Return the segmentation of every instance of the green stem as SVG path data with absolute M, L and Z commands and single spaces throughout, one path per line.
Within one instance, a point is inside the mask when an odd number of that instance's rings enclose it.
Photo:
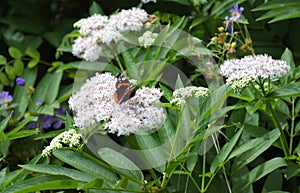
M 291 119 L 290 138 L 289 150 L 289 154 L 292 154 L 293 145 L 294 129 L 295 113 L 295 99 L 296 98 L 292 97 L 292 115 Z
M 167 168 L 166 166 L 167 170 L 170 166 L 171 162 L 173 158 L 173 156 L 175 149 L 175 145 L 177 141 L 177 139 L 179 135 L 180 128 L 181 122 L 182 111 L 180 111 L 180 115 L 178 121 L 176 131 L 173 142 L 170 154 L 168 161 Z M 163 179 L 161 184 L 161 188 L 163 189 L 167 186 L 168 182 L 168 179 L 172 176 L 172 172 L 174 171 L 172 171 L 168 174 L 164 173 Z
M 284 154 L 286 157 L 290 155 L 288 149 L 288 145 L 284 132 L 281 127 L 278 119 L 276 115 L 276 113 L 270 102 L 271 101 L 266 101 L 266 103 L 269 108 L 271 112 L 271 114 L 272 120 L 276 128 L 278 128 L 281 134 L 280 137 L 280 141 Z
M 201 192 L 205 192 L 205 179 L 206 163 L 206 153 L 204 153 L 203 156 L 203 161 L 202 165 L 203 164 L 202 168 L 202 172 L 201 187 Z M 203 149 L 204 147 L 204 152 L 206 152 L 206 140 L 202 141 L 204 142 L 204 146 Z

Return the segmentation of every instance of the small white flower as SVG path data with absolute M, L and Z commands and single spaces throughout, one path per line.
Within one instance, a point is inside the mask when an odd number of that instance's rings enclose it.
M 146 31 L 142 36 L 138 38 L 139 44 L 144 47 L 146 48 L 152 45 L 155 40 L 155 38 L 156 38 L 158 34 L 157 33 L 153 33 L 150 31 Z
M 111 16 L 110 21 L 111 22 L 113 23 L 120 32 L 131 31 L 138 31 L 142 29 L 144 22 L 146 22 L 148 19 L 148 15 L 146 11 L 145 10 L 133 7 L 132 9 L 127 10 L 123 10 L 115 15 Z
M 182 107 L 187 103 L 186 101 L 190 98 L 195 97 L 199 98 L 200 97 L 207 97 L 210 92 L 209 89 L 204 87 L 189 86 L 187 87 L 176 89 L 173 93 L 173 99 L 169 102 L 176 105 L 180 107 Z
M 52 139 L 49 146 L 45 147 L 45 149 L 43 150 L 41 155 L 44 156 L 49 156 L 55 149 L 59 149 L 65 147 L 73 148 L 78 148 L 81 146 L 83 137 L 82 136 L 82 135 L 78 133 L 73 129 L 70 130 L 66 131 L 65 131 L 59 134 L 59 135 Z
M 275 80 L 286 75 L 290 71 L 290 67 L 285 61 L 281 60 L 276 60 L 265 54 L 265 55 L 246 56 L 240 59 L 236 59 L 226 60 L 220 67 L 220 73 L 227 78 L 226 80 L 227 84 L 235 88 L 241 88 L 246 86 L 252 81 L 260 79 L 266 79 Z

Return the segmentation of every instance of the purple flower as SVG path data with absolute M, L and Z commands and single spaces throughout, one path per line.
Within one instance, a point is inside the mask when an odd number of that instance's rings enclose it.
M 20 86 L 25 86 L 26 82 L 23 78 L 19 77 L 17 78 L 16 79 L 16 84 Z
M 36 103 L 36 106 L 40 106 L 43 102 L 44 101 L 40 98 L 39 98 Z
M 225 29 L 229 31 L 232 35 L 234 32 L 234 22 L 236 22 L 241 18 L 241 14 L 244 10 L 243 6 L 242 8 L 241 6 L 239 9 L 238 4 L 234 4 L 236 5 L 231 9 L 228 11 L 231 13 L 231 17 L 226 16 L 225 19 L 226 28 Z
M 9 103 L 13 100 L 13 98 L 10 94 L 9 96 L 9 92 L 5 91 L 4 91 L 0 93 L 0 105 L 2 105 L 2 107 L 7 107 Z
M 43 114 L 39 115 L 38 120 L 37 122 L 33 122 L 29 124 L 29 127 L 32 128 L 37 128 L 37 127 L 41 129 L 41 130 L 46 129 L 50 129 L 52 126 L 54 129 L 58 129 L 66 122 L 60 118 L 59 119 L 59 115 L 65 115 L 66 113 L 66 111 L 62 108 L 60 108 L 55 111 L 55 115 L 45 115 Z
M 237 2 L 234 7 L 228 11 L 231 13 L 231 17 L 228 19 L 233 22 L 234 22 L 238 20 L 239 18 L 240 20 L 241 14 L 244 10 L 244 8 L 242 7 L 239 8 Z

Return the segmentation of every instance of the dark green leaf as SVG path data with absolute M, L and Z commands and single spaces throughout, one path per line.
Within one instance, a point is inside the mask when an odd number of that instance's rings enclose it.
M 284 158 L 276 157 L 256 167 L 248 173 L 244 174 L 246 175 L 241 176 L 240 180 L 235 183 L 233 188 L 233 192 L 240 192 L 248 186 L 260 179 L 266 175 L 272 172 L 278 168 L 285 166 L 287 166 L 287 164 Z
M 108 163 L 113 167 L 116 168 L 122 172 L 120 173 L 126 174 L 126 175 L 134 178 L 142 182 L 144 179 L 143 173 L 141 171 L 132 161 L 122 154 L 112 149 L 108 148 L 105 147 L 98 150 L 98 155 L 100 155 L 103 160 Z
M 98 178 L 102 179 L 107 183 L 113 185 L 118 181 L 118 179 L 114 173 L 103 167 L 96 162 L 76 152 L 69 150 L 54 150 L 53 155 L 62 161 L 82 171 L 83 172 L 90 174 Z
M 300 82 L 294 82 L 292 83 L 291 83 L 280 88 L 276 90 L 267 97 L 274 98 L 290 97 L 292 96 L 300 96 Z
M 228 143 L 225 144 L 221 149 L 219 153 L 213 160 L 210 168 L 210 172 L 213 173 L 217 170 L 217 168 L 224 165 L 225 163 L 225 161 L 231 152 L 237 142 L 239 138 L 242 133 L 243 129 L 241 128 L 239 128 L 239 129 L 235 135 L 230 139 Z
M 268 193 L 272 191 L 281 190 L 282 188 L 282 181 L 283 183 L 282 173 L 277 169 L 268 176 L 264 184 L 262 191 L 262 193 Z
M 104 13 L 101 7 L 97 2 L 93 1 L 92 4 L 89 9 L 89 14 L 91 15 L 95 14 L 99 14 L 104 15 Z
M 78 181 L 88 182 L 94 179 L 95 177 L 86 173 L 84 173 L 74 169 L 71 169 L 60 166 L 53 165 L 39 164 L 28 164 L 26 165 L 19 165 L 23 168 L 36 172 L 54 175 L 62 175 Z
M 14 100 L 14 102 L 18 104 L 18 105 L 15 112 L 17 120 L 18 119 L 22 118 L 28 106 L 30 99 L 30 93 L 28 89 L 28 86 L 33 86 L 35 82 L 37 76 L 37 72 L 38 74 L 37 68 L 28 69 L 30 68 L 25 68 L 24 73 L 23 71 L 22 77 L 26 82 L 26 86 L 22 87 L 23 86 L 16 86 L 13 96 Z
M 78 185 L 78 181 L 72 180 L 68 178 L 60 176 L 40 176 L 38 177 L 32 178 L 21 182 L 19 183 L 14 184 L 3 191 L 1 192 L 4 193 L 23 193 L 39 191 L 44 190 L 56 190 L 71 189 L 75 189 Z
M 1 121 L 0 126 L 0 133 L 2 133 L 5 129 L 7 126 L 10 119 L 11 119 L 12 113 L 10 113 L 9 116 L 6 117 Z

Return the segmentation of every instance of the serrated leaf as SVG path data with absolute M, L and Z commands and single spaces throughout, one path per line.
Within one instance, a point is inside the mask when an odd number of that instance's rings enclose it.
M 7 60 L 5 56 L 1 55 L 0 56 L 0 65 L 6 64 L 7 62 Z
M 27 55 L 31 57 L 31 58 L 39 60 L 40 58 L 40 54 L 36 49 L 28 48 L 28 50 L 27 48 L 25 52 L 26 54 Z
M 24 68 L 24 64 L 22 60 L 21 60 L 18 59 L 14 61 L 13 65 L 15 73 L 17 76 L 21 76 L 23 72 Z

